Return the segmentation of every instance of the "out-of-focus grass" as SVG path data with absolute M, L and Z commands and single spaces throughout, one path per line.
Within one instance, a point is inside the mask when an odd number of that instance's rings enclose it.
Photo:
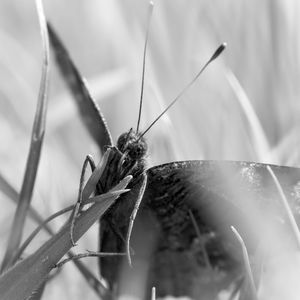
M 188 159 L 227 159 L 260 161 L 261 154 L 253 140 L 251 126 L 226 78 L 226 68 L 230 69 L 239 81 L 252 105 L 276 160 L 271 162 L 299 166 L 299 122 L 300 110 L 298 81 L 300 77 L 298 22 L 300 9 L 297 1 L 225 1 L 167 1 L 156 1 L 150 32 L 145 84 L 145 100 L 142 121 L 142 129 L 146 127 L 198 71 L 220 43 L 224 41 L 228 42 L 228 49 L 205 73 L 183 98 L 148 134 L 151 164 Z M 48 1 L 44 3 L 47 16 L 60 34 L 75 61 L 86 78 L 102 109 L 115 140 L 123 131 L 136 126 L 142 62 L 142 54 L 148 1 L 78 1 Z M 2 0 L 0 6 L 0 155 L 1 172 L 19 191 L 25 166 L 40 77 L 41 53 L 38 22 L 35 13 L 34 2 L 26 2 Z M 86 154 L 91 153 L 98 159 L 97 150 L 82 125 L 52 61 L 51 91 L 45 141 L 35 191 L 33 204 L 43 215 L 47 216 L 68 204 L 76 197 L 81 165 Z M 74 267 L 66 265 L 65 272 L 48 286 L 48 300 L 57 297 L 95 299 L 93 293 L 82 283 L 78 284 L 82 279 L 77 272 L 68 272 Z M 1 256 L 15 206 L 1 194 L 0 226 Z M 97 227 L 80 244 L 77 249 L 96 249 Z M 32 228 L 32 223 L 28 222 L 28 233 Z M 72 283 L 72 289 L 64 288 Z M 89 260 L 91 267 L 96 264 Z

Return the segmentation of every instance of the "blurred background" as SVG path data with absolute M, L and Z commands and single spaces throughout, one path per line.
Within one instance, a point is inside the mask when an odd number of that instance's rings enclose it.
M 295 166 L 300 164 L 299 148 L 300 86 L 300 45 L 299 22 L 300 8 L 297 0 L 235 1 L 164 0 L 155 2 L 149 37 L 145 81 L 144 106 L 142 116 L 142 128 L 145 129 L 195 75 L 222 42 L 227 42 L 228 48 L 205 72 L 181 99 L 146 135 L 149 145 L 149 166 L 176 160 L 199 159 L 256 161 Z M 122 133 L 132 127 L 136 128 L 141 80 L 142 61 L 148 6 L 148 1 L 132 0 L 97 0 L 81 1 L 53 0 L 44 2 L 46 15 L 61 37 L 88 83 L 106 118 L 114 140 Z M 0 0 L 0 173 L 19 191 L 23 179 L 40 80 L 42 49 L 34 1 Z M 35 190 L 33 204 L 44 217 L 76 201 L 81 165 L 86 155 L 92 153 L 96 161 L 100 159 L 98 150 L 79 119 L 76 109 L 52 59 L 51 64 L 51 76 L 46 135 Z M 45 299 L 55 299 L 55 297 L 97 299 L 77 271 L 70 272 L 74 267 L 69 263 L 59 277 L 53 280 L 46 290 Z M 0 218 L 0 254 L 2 257 L 15 206 L 6 196 L 0 194 L 1 203 Z M 77 246 L 77 251 L 97 248 L 97 225 Z M 41 234 L 33 248 L 48 237 Z M 35 225 L 29 221 L 26 233 L 30 232 Z M 52 222 L 58 229 L 63 219 Z M 91 259 L 85 262 L 97 271 Z M 72 290 L 64 288 L 72 283 Z

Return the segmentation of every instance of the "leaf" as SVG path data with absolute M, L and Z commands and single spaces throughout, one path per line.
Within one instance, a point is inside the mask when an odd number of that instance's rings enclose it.
M 48 21 L 48 26 L 50 41 L 53 48 L 59 69 L 65 81 L 73 95 L 82 118 L 90 134 L 101 150 L 104 154 L 106 146 L 112 146 L 113 142 L 107 125 L 105 119 L 95 101 L 90 94 L 86 81 L 83 79 L 78 70 L 57 34 Z
M 0 277 L 0 294 L 2 300 L 22 300 L 28 298 L 36 288 L 37 288 L 46 280 L 49 273 L 56 265 L 59 260 L 63 257 L 72 246 L 70 238 L 70 222 L 68 222 L 56 235 L 51 238 L 34 253 L 16 265 Z M 120 190 L 120 194 L 111 193 L 109 192 L 102 195 L 102 201 L 96 203 L 80 215 L 76 221 L 74 228 L 74 240 L 76 241 L 96 222 L 124 190 L 131 178 L 132 177 L 126 177 L 113 189 L 110 191 L 116 191 Z
M 92 272 L 80 261 L 75 260 L 73 262 L 92 289 L 95 291 L 98 296 L 100 296 L 104 294 L 106 290 L 102 282 L 98 280 Z M 0 188 L 3 193 L 15 203 L 18 203 L 19 198 L 19 194 L 0 173 Z M 54 233 L 50 226 L 47 223 L 45 224 L 43 219 L 35 209 L 30 205 L 29 212 L 29 216 L 39 225 L 43 224 L 42 228 L 47 231 L 50 235 L 54 236 Z M 75 254 L 71 251 L 69 251 L 68 254 L 69 257 L 73 257 Z M 17 250 L 20 252 L 21 249 Z M 23 243 L 21 247 L 25 244 Z

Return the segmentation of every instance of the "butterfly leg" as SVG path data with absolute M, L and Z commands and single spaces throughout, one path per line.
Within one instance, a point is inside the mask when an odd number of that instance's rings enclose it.
M 95 168 L 95 164 L 93 159 L 91 155 L 87 155 L 84 161 L 82 168 L 80 179 L 79 189 L 77 202 L 76 203 L 74 206 L 71 216 L 70 236 L 71 242 L 74 247 L 76 244 L 74 241 L 73 233 L 74 229 L 75 222 L 78 215 L 82 206 L 85 203 L 82 203 L 82 194 L 84 182 L 84 179 L 87 167 L 88 167 L 89 164 L 93 173 Z
M 129 265 L 132 266 L 130 248 L 130 240 L 134 222 L 135 219 L 141 202 L 144 194 L 147 182 L 147 175 L 144 173 L 142 176 L 142 184 L 138 194 L 137 201 L 136 199 L 135 205 L 132 212 L 130 216 L 129 225 L 126 238 L 126 252 L 128 260 Z

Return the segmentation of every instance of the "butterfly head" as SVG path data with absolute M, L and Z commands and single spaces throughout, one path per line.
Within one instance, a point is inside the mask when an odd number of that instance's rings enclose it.
M 133 160 L 138 160 L 142 159 L 146 156 L 148 147 L 144 137 L 141 137 L 140 134 L 130 129 L 129 131 L 122 134 L 119 138 L 117 142 L 117 148 L 123 153 L 127 153 L 129 157 Z

